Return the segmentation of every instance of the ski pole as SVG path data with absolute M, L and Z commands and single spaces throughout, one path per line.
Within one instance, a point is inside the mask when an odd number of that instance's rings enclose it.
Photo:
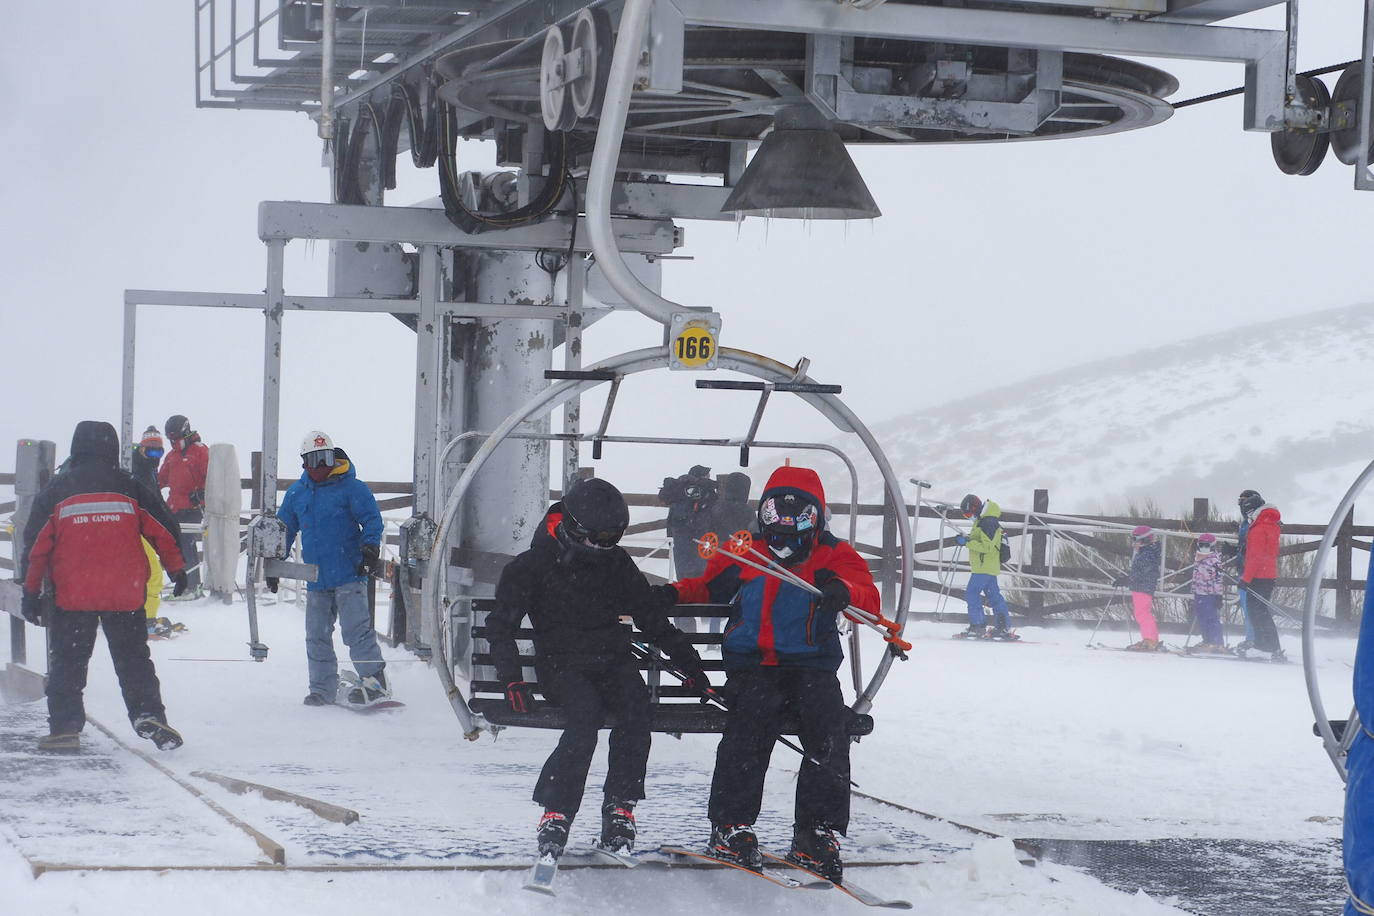
M 648 644 L 632 641 L 631 647 L 638 657 L 644 660 L 653 662 L 685 684 L 689 678 L 669 660 Z M 835 775 L 842 775 L 828 765 L 807 754 L 803 748 L 782 735 L 777 735 L 774 740 L 799 754 L 805 762 L 829 771 Z M 698 688 L 702 696 L 702 704 L 713 703 L 723 711 L 730 712 L 729 706 L 715 689 L 708 686 L 704 688 Z M 857 788 L 859 784 L 848 778 L 850 785 Z
M 904 652 L 911 650 L 912 645 L 899 636 L 901 628 L 896 622 L 888 620 L 881 615 L 849 604 L 843 611 L 853 621 L 870 627 L 884 636 L 884 640 L 894 647 L 894 652 L 900 657 L 905 658 Z M 726 556 L 730 559 L 818 596 L 822 594 L 821 589 L 788 571 L 780 568 L 774 569 L 749 559 L 731 550 L 726 550 Z M 706 539 L 696 541 L 704 549 L 707 557 L 716 552 L 718 545 Z M 767 562 L 771 562 L 750 548 L 751 552 Z

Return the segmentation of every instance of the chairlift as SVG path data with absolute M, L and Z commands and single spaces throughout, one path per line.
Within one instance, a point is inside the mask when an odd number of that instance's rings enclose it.
M 506 418 L 482 443 L 458 477 L 437 520 L 429 557 L 444 558 L 464 500 L 479 473 L 504 441 L 518 439 L 591 443 L 595 459 L 606 445 L 685 445 L 737 449 L 741 466 L 748 466 L 753 450 L 816 450 L 837 456 L 850 471 L 849 540 L 857 534 L 858 474 L 853 460 L 839 447 L 823 443 L 764 441 L 756 436 L 768 403 L 775 393 L 793 393 L 822 414 L 837 430 L 858 436 L 883 479 L 886 498 L 890 505 L 904 505 L 899 481 L 870 430 L 839 400 L 840 386 L 819 384 L 806 376 L 807 361 L 791 367 L 747 351 L 721 347 L 715 372 L 725 370 L 754 376 L 757 381 L 705 377 L 697 380 L 696 389 L 757 392 L 758 401 L 746 433 L 726 439 L 611 435 L 608 430 L 620 386 L 633 374 L 669 368 L 670 357 L 663 347 L 626 352 L 585 370 L 548 370 L 550 385 Z M 508 726 L 562 729 L 566 717 L 558 707 L 540 706 L 522 714 L 509 711 L 491 666 L 482 624 L 491 606 L 490 593 L 482 594 L 474 571 L 453 578 L 444 562 L 430 562 L 423 578 L 421 600 L 424 633 L 432 636 L 435 666 L 466 737 L 473 740 L 483 731 Z M 653 702 L 652 729 L 670 733 L 721 733 L 726 716 L 720 708 L 699 703 L 699 697 L 672 682 L 655 653 L 644 653 L 640 660 Z M 872 730 L 871 707 L 894 659 L 901 655 L 892 643 L 866 668 L 861 654 L 858 628 L 849 633 L 848 652 L 855 700 L 851 706 L 850 733 L 857 737 Z M 597 430 L 585 433 L 531 433 L 527 425 L 600 385 L 610 386 Z M 901 577 L 895 607 L 887 614 L 901 631 L 908 615 L 913 566 L 907 528 L 898 526 Z M 679 616 L 728 616 L 729 606 L 681 605 Z M 688 634 L 697 647 L 720 644 L 719 634 Z M 722 662 L 703 659 L 707 671 L 722 671 Z M 448 444 L 447 449 L 481 434 L 467 433 Z M 479 578 L 494 583 L 495 571 L 488 566 Z M 526 668 L 533 669 L 533 656 L 522 654 Z M 467 582 L 449 592 L 451 578 Z M 795 734 L 795 723 L 783 726 L 786 733 Z M 517 638 L 528 639 L 532 632 L 524 628 Z M 468 557 L 471 564 L 492 558 Z

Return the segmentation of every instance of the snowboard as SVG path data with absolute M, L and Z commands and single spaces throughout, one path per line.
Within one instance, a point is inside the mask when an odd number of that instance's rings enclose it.
M 407 704 L 398 700 L 388 698 L 366 705 L 350 704 L 345 698 L 348 691 L 354 687 L 360 685 L 361 680 L 355 671 L 345 670 L 339 673 L 339 685 L 336 695 L 336 705 L 354 712 L 363 714 L 402 708 Z

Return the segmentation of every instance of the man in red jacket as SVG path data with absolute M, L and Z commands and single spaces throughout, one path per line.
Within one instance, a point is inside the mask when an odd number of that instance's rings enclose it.
M 853 548 L 826 529 L 825 493 L 818 475 L 811 469 L 784 465 L 770 476 L 758 508 L 760 564 L 765 556 L 821 590 L 820 597 L 776 576 L 738 563 L 723 549 L 712 556 L 703 575 L 669 585 L 681 603 L 726 603 L 734 605 L 721 648 L 728 681 L 721 692 L 730 699 L 730 713 L 718 750 L 707 811 L 712 824 L 711 853 L 757 871 L 763 864 L 753 826 L 759 814 L 768 762 L 787 713 L 797 718 L 799 739 L 805 754 L 797 782 L 792 845 L 789 858 L 836 881 L 843 879 L 837 834 L 846 834 L 849 817 L 849 754 L 848 715 L 836 672 L 843 660 L 837 617 L 850 605 L 877 613 L 881 598 L 866 563 Z
M 183 738 L 167 724 L 157 676 L 148 649 L 144 608 L 149 567 L 142 540 L 152 542 L 179 595 L 187 587 L 182 555 L 174 535 L 175 523 L 162 501 L 145 485 L 118 467 L 120 444 L 115 428 L 107 422 L 81 421 L 74 432 L 69 463 L 36 497 L 24 534 L 25 551 L 22 614 L 30 623 L 51 628 L 47 690 L 50 734 L 38 742 L 43 750 L 77 750 L 85 720 L 83 693 L 97 630 L 103 628 L 134 732 L 166 750 L 180 746 Z M 41 594 L 45 590 L 55 606 L 45 609 Z
M 1277 507 L 1266 503 L 1261 495 L 1253 490 L 1244 490 L 1238 498 L 1238 507 L 1249 524 L 1244 547 L 1244 559 L 1240 587 L 1248 593 L 1246 608 L 1255 633 L 1253 646 L 1243 643 L 1236 648 L 1242 658 L 1249 649 L 1270 653 L 1274 662 L 1286 662 L 1272 614 L 1271 600 L 1278 572 L 1281 526 L 1280 512 Z
M 202 521 L 209 456 L 209 451 L 184 415 L 173 415 L 166 421 L 165 432 L 171 444 L 164 457 L 158 476 L 158 486 L 169 488 L 167 503 L 179 525 L 188 524 L 199 526 Z M 201 593 L 198 549 L 200 539 L 198 531 L 182 532 L 178 526 L 179 539 L 188 570 L 188 589 L 185 594 L 188 599 L 198 597 Z

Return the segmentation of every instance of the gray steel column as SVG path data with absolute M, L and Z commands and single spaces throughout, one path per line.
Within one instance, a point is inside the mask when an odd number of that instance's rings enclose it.
M 268 240 L 267 245 L 267 266 L 264 347 L 261 506 L 262 515 L 274 515 L 277 504 L 281 354 L 284 289 L 284 240 Z
M 126 301 L 124 307 L 123 336 L 123 356 L 121 402 L 121 441 L 123 446 L 120 456 L 120 465 L 126 470 L 131 469 L 131 451 L 133 444 L 133 409 L 135 378 L 135 364 L 137 304 Z
M 451 431 L 491 430 L 547 386 L 544 371 L 552 367 L 553 329 L 552 321 L 505 319 L 457 323 L 452 327 L 455 387 L 461 386 L 461 397 L 453 397 Z M 549 477 L 549 449 L 546 441 L 513 440 L 506 442 L 475 484 L 460 521 L 457 544 L 469 550 L 513 555 L 526 548 L 547 504 Z M 473 250 L 462 251 L 458 259 L 468 302 L 553 305 L 548 276 L 537 266 L 533 252 Z M 547 415 L 532 423 L 529 431 L 548 433 L 549 421 Z
M 439 476 L 435 463 L 444 443 L 440 438 L 440 393 L 442 389 L 442 369 L 443 319 L 439 311 L 440 288 L 439 251 L 433 246 L 423 246 L 419 252 L 419 281 L 418 295 L 420 307 L 416 328 L 417 336 L 414 445 L 414 495 L 413 514 L 434 517 L 434 485 Z

